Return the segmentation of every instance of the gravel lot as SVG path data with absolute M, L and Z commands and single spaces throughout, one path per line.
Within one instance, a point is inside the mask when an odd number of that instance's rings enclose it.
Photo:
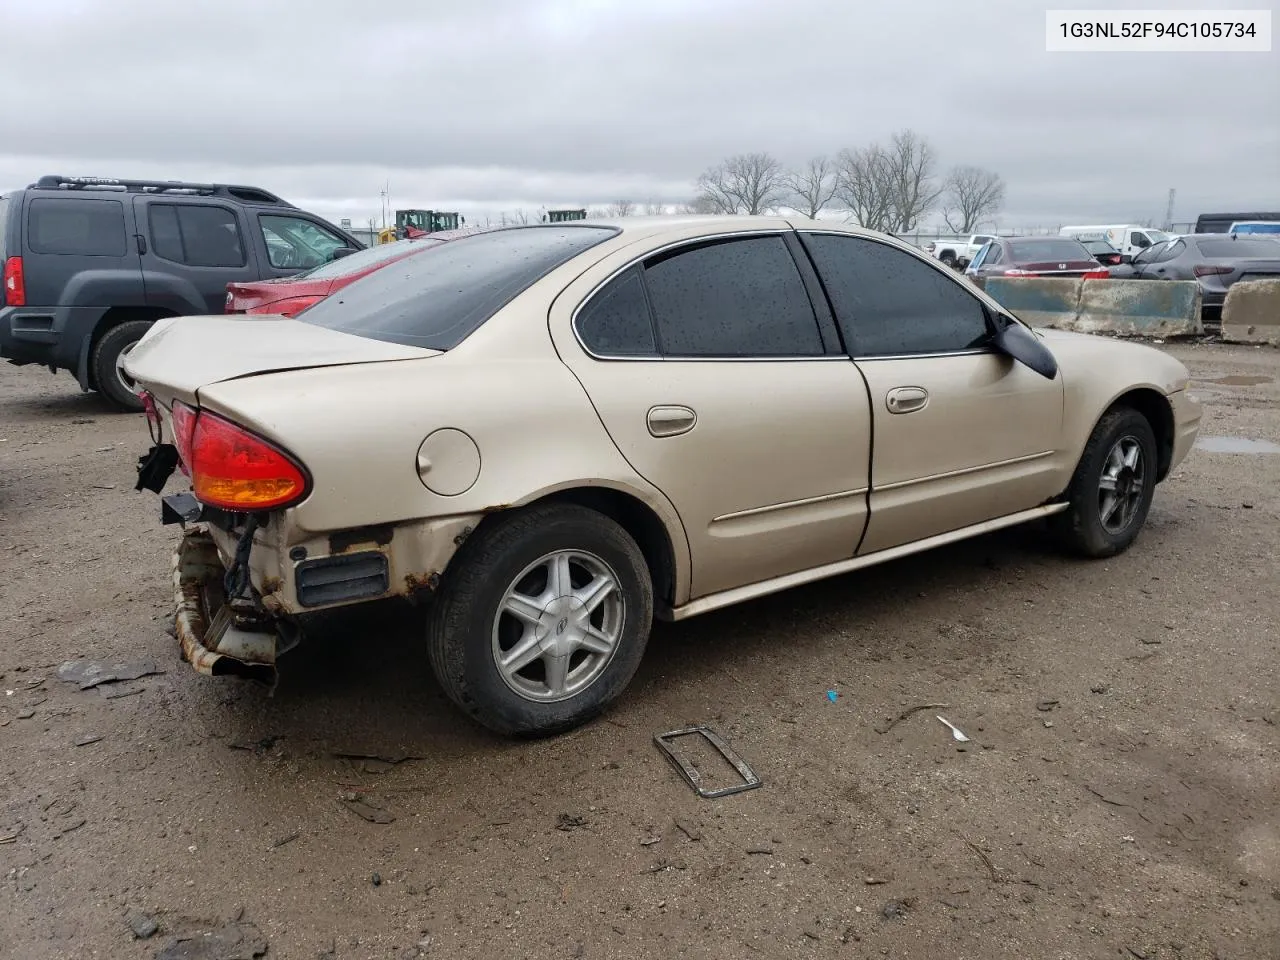
M 1061 558 L 1035 527 L 1013 530 L 658 630 L 632 690 L 608 717 L 558 740 L 519 744 L 494 738 L 453 712 L 431 679 L 412 608 L 398 605 L 325 619 L 308 645 L 286 656 L 278 692 L 193 674 L 168 636 L 170 529 L 159 526 L 157 498 L 132 491 L 134 460 L 148 445 L 142 417 L 113 414 L 64 375 L 0 366 L 0 956 L 20 959 L 266 956 L 270 958 L 573 957 L 1216 958 L 1280 958 L 1280 455 L 1196 452 L 1158 491 L 1146 530 L 1128 554 L 1092 564 Z M 1165 347 L 1189 364 L 1208 410 L 1201 434 L 1280 442 L 1280 351 L 1217 345 Z M 762 788 L 715 801 L 696 798 L 652 745 L 654 733 L 705 721 L 726 736 L 765 781 Z M 56 676 L 64 660 L 150 657 L 164 673 L 84 691 Z M 934 716 L 940 713 L 973 738 L 958 745 Z M 946 704 L 917 712 L 883 732 L 889 719 L 920 704 Z

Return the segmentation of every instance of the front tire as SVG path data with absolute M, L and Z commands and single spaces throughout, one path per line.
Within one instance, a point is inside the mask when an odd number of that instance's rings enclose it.
M 125 382 L 121 365 L 125 356 L 152 326 L 151 321 L 137 320 L 118 324 L 107 330 L 95 344 L 91 358 L 91 366 L 95 388 L 117 409 L 128 412 L 137 412 L 143 409 L 142 402 L 129 384 Z
M 1155 435 L 1148 420 L 1138 411 L 1128 407 L 1118 407 L 1104 415 L 1092 432 L 1068 489 L 1069 509 L 1053 518 L 1057 534 L 1068 549 L 1083 556 L 1101 558 L 1118 554 L 1130 546 L 1143 526 L 1153 498 L 1157 467 Z
M 651 627 L 653 602 L 651 577 L 638 545 L 616 522 L 601 513 L 574 505 L 554 504 L 529 508 L 490 520 L 465 542 L 448 567 L 428 617 L 427 642 L 431 665 L 446 695 L 459 707 L 491 730 L 507 735 L 546 736 L 576 727 L 602 712 L 622 693 L 639 666 Z

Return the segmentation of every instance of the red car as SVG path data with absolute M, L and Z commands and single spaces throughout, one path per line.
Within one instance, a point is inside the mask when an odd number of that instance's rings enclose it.
M 473 230 L 454 230 L 373 246 L 290 277 L 253 281 L 228 283 L 224 312 L 228 314 L 276 314 L 292 317 L 354 281 L 401 259 L 432 248 L 453 238 L 479 231 Z

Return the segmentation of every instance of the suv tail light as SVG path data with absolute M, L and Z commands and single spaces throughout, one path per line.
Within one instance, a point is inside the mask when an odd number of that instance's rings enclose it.
M 4 305 L 15 307 L 21 307 L 26 305 L 24 272 L 22 257 L 14 256 L 5 259 L 3 269 L 3 295 L 0 299 Z
M 286 506 L 302 498 L 307 488 L 307 478 L 301 466 L 290 456 L 272 444 L 218 415 L 175 402 L 171 413 L 176 447 L 185 473 L 192 477 L 194 496 L 205 504 L 235 511 L 271 510 Z
M 1089 270 L 1084 273 L 1082 278 L 1085 280 L 1096 279 L 1107 279 L 1111 276 L 1108 268 L 1102 267 L 1103 268 Z
M 1229 274 L 1233 272 L 1233 268 L 1228 266 L 1195 265 L 1193 269 L 1193 273 L 1197 278 L 1206 276 L 1223 275 Z

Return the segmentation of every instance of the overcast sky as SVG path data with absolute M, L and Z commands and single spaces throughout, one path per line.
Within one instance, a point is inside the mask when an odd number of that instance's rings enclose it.
M 701 170 L 734 152 L 769 151 L 787 164 L 886 138 L 894 129 L 912 127 L 935 146 L 942 170 L 961 162 L 997 170 L 1008 182 L 1002 226 L 1163 219 L 1168 188 L 1177 188 L 1176 221 L 1210 210 L 1280 209 L 1280 54 L 1074 54 L 1045 52 L 1044 10 L 1109 4 L 1007 0 L 201 0 L 0 0 L 0 190 L 24 185 L 43 173 L 242 182 L 260 185 L 334 220 L 348 215 L 359 225 L 380 209 L 379 191 L 389 179 L 394 206 L 460 210 L 471 218 L 522 207 L 587 206 L 623 199 L 684 202 Z M 1128 1 L 1125 7 L 1172 8 L 1276 7 L 1273 0 Z

